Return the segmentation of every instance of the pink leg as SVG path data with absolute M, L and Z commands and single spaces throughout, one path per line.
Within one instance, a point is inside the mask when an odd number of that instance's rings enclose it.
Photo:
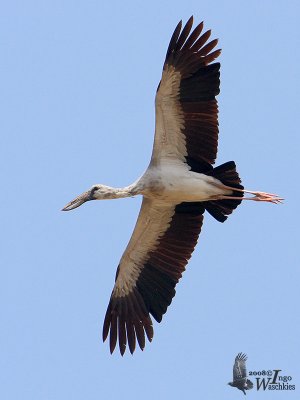
M 224 195 L 216 196 L 219 199 L 245 200 L 249 200 L 258 201 L 269 202 L 274 204 L 278 204 L 283 202 L 284 199 L 275 194 L 267 193 L 266 192 L 252 191 L 242 189 L 234 188 L 224 185 L 217 185 L 222 189 L 241 192 L 251 194 L 254 196 L 252 197 L 242 197 L 228 196 Z
M 222 195 L 217 195 L 219 196 L 213 196 L 215 197 L 209 200 L 249 200 L 258 201 L 269 202 L 275 204 L 283 203 L 283 201 L 284 199 L 274 196 L 273 197 L 267 196 L 264 197 L 255 195 L 254 197 L 238 197 Z

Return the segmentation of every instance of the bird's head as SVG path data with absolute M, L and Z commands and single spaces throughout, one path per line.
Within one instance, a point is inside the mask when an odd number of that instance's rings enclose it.
M 74 209 L 80 206 L 87 201 L 94 200 L 110 199 L 115 197 L 114 196 L 115 190 L 111 187 L 100 184 L 97 184 L 92 186 L 89 190 L 81 194 L 67 204 L 62 210 L 63 211 L 69 211 Z

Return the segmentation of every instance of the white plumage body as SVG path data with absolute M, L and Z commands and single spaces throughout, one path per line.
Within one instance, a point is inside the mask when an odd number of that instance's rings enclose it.
M 221 195 L 228 195 L 232 194 L 232 190 L 227 190 L 221 189 L 222 183 L 216 178 L 189 170 L 188 166 L 177 160 L 166 160 L 157 165 L 149 167 L 145 173 L 136 184 L 135 184 L 141 194 L 148 198 L 172 202 L 184 202 L 205 201 L 210 199 L 214 196 Z

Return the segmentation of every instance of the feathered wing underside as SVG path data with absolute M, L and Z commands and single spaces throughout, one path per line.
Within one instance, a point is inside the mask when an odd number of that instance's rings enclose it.
M 123 355 L 128 342 L 130 353 L 135 352 L 136 340 L 142 350 L 145 345 L 145 333 L 150 342 L 153 337 L 153 328 L 150 313 L 159 323 L 175 295 L 175 286 L 181 277 L 187 263 L 195 247 L 202 225 L 204 208 L 201 203 L 191 203 L 169 204 L 159 202 L 144 198 L 138 219 L 131 239 L 122 257 L 117 271 L 116 280 L 104 321 L 103 332 L 103 341 L 110 335 L 110 351 L 113 352 L 118 339 L 121 354 Z
M 243 379 L 247 377 L 246 363 L 247 357 L 245 354 L 241 353 L 240 353 L 236 356 L 235 361 L 233 368 L 233 379 L 234 381 Z
M 217 43 L 217 39 L 207 42 L 210 36 L 210 30 L 202 34 L 203 23 L 199 24 L 191 33 L 193 18 L 191 17 L 181 32 L 182 22 L 178 24 L 171 39 L 167 52 L 161 80 L 156 97 L 156 125 L 154 145 L 151 162 L 155 164 L 162 158 L 175 158 L 188 164 L 195 172 L 204 172 L 210 169 L 216 158 L 218 141 L 218 108 L 215 96 L 219 93 L 219 73 L 220 63 L 211 63 L 220 55 L 220 50 L 212 51 Z

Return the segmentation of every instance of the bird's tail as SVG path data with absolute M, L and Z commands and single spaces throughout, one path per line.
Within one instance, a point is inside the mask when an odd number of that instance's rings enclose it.
M 248 379 L 247 378 L 246 385 L 246 390 L 249 390 L 253 388 L 253 384 L 252 381 L 251 381 Z
M 234 161 L 229 161 L 213 169 L 213 170 L 208 174 L 219 180 L 225 185 L 233 188 L 244 189 L 244 188 L 241 184 L 241 180 L 236 170 L 236 166 Z M 233 211 L 241 202 L 241 200 L 232 200 L 223 200 L 209 201 L 205 202 L 205 208 L 214 218 L 220 222 L 224 222 L 227 218 Z M 243 192 L 234 191 L 232 196 L 237 197 L 243 197 Z

